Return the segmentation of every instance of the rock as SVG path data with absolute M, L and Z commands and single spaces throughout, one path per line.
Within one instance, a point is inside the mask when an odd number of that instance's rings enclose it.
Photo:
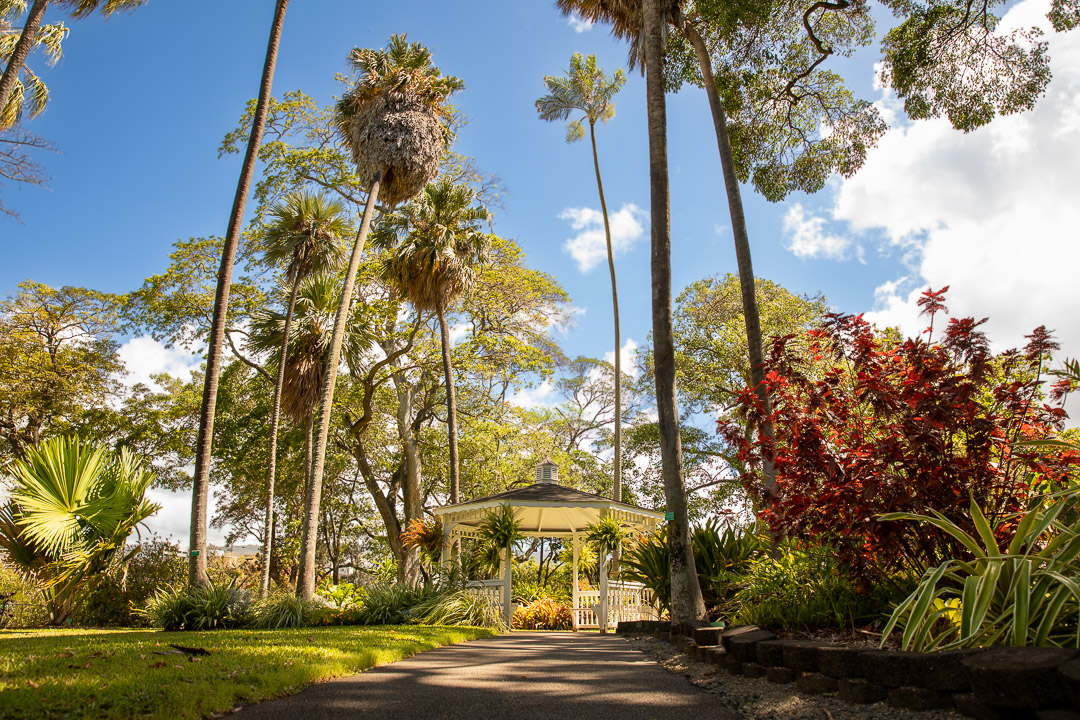
M 1034 712 L 992 706 L 982 702 L 972 693 L 958 693 L 953 695 L 954 708 L 957 712 L 977 720 L 1026 720 L 1034 717 Z
M 863 679 L 853 678 L 842 678 L 837 681 L 839 698 L 846 702 L 854 704 L 869 704 L 882 701 L 887 698 L 887 692 L 885 688 L 871 683 Z
M 745 662 L 742 666 L 742 673 L 744 677 L 753 678 L 760 678 L 765 676 L 767 668 L 755 662 Z
M 725 654 L 724 659 L 722 662 L 722 667 L 729 673 L 735 675 L 742 675 L 742 667 L 743 663 L 729 654 Z
M 922 654 L 910 652 L 885 650 L 861 651 L 860 657 L 863 667 L 863 677 L 872 683 L 886 687 L 894 687 L 911 686 L 915 685 L 913 661 Z
M 742 625 L 738 626 L 733 626 L 724 630 L 720 635 L 720 641 L 725 649 L 730 651 L 729 645 L 731 640 L 736 637 L 752 632 L 760 631 L 759 627 L 755 625 Z
M 672 622 L 670 627 L 672 635 L 679 635 L 691 637 L 696 629 L 710 626 L 709 622 L 705 620 L 699 620 L 695 619 L 686 621 L 679 623 Z
M 760 631 L 745 633 L 729 639 L 728 650 L 733 656 L 743 662 L 757 662 L 756 646 L 758 642 L 777 639 L 772 632 L 758 630 Z
M 835 678 L 863 678 L 862 663 L 860 659 L 860 650 L 854 648 L 838 645 L 823 645 L 818 650 L 818 669 L 823 674 Z
M 815 642 L 795 641 L 784 641 L 783 650 L 784 665 L 797 672 L 817 672 L 819 668 L 818 661 L 819 649 L 824 644 Z
M 757 643 L 755 647 L 757 662 L 766 667 L 784 667 L 783 652 L 784 641 L 776 640 L 765 640 Z
M 1080 651 L 1045 647 L 998 647 L 973 655 L 962 660 L 963 666 L 967 669 L 973 692 L 978 700 L 988 705 L 1008 708 L 1037 710 L 1055 708 L 1066 704 L 1067 698 L 1064 679 L 1056 670 L 1061 666 L 1080 655 Z
M 796 681 L 796 686 L 799 691 L 806 694 L 818 694 L 836 692 L 838 688 L 838 684 L 837 679 L 820 673 L 812 672 L 803 672 L 798 674 Z
M 705 662 L 714 665 L 722 667 L 725 655 L 724 650 L 720 647 L 704 647 L 704 654 Z
M 1058 674 L 1063 685 L 1066 696 L 1075 708 L 1080 708 L 1080 659 L 1075 659 L 1065 663 L 1058 667 Z
M 632 634 L 640 632 L 642 629 L 642 621 L 620 621 L 617 626 L 616 631 L 617 634 Z
M 982 649 L 973 648 L 938 652 L 923 653 L 912 662 L 916 686 L 946 692 L 969 692 L 971 688 L 967 671 L 961 662 L 966 658 L 982 652 Z
M 1069 709 L 1060 708 L 1060 709 L 1041 710 L 1035 713 L 1035 720 L 1080 720 L 1080 712 Z
M 795 682 L 797 676 L 794 670 L 784 667 L 766 667 L 766 678 L 770 683 L 785 684 Z
M 720 635 L 724 630 L 724 628 L 718 627 L 702 627 L 693 630 L 693 638 L 696 643 L 701 646 L 714 646 L 720 644 Z
M 893 706 L 918 711 L 927 711 L 937 709 L 951 709 L 953 705 L 952 697 L 949 693 L 918 687 L 901 687 L 899 688 L 888 688 L 887 695 L 889 704 Z

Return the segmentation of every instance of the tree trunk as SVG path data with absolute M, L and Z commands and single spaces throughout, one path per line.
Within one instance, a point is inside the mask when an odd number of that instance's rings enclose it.
M 645 62 L 646 72 L 651 194 L 651 258 L 654 361 L 662 472 L 667 510 L 674 515 L 668 524 L 672 591 L 671 616 L 673 622 L 680 623 L 704 618 L 706 613 L 697 576 L 690 538 L 686 495 L 683 475 L 676 395 L 670 261 L 670 217 L 666 136 L 666 111 L 663 78 L 662 18 L 658 0 L 643 0 L 643 31 L 645 35 Z
M 196 451 L 192 496 L 192 510 L 189 545 L 189 585 L 205 586 L 209 583 L 206 574 L 206 541 L 210 468 L 214 419 L 232 271 L 247 197 L 254 172 L 270 99 L 277 54 L 286 10 L 289 0 L 277 0 L 276 8 L 265 59 L 259 96 L 253 118 L 251 132 L 231 213 L 218 276 L 214 310 L 207 353 L 207 361 Z
M 614 358 L 615 389 L 614 462 L 614 472 L 613 499 L 620 502 L 622 498 L 621 455 L 621 415 L 622 411 L 621 392 L 621 338 L 617 286 L 609 219 L 599 165 L 595 134 L 595 125 L 590 123 L 590 138 L 592 146 L 596 179 L 599 195 L 604 226 L 608 262 L 611 284 L 613 304 L 615 353 Z
M 460 492 L 457 421 L 456 394 L 454 383 L 454 376 L 450 353 L 451 343 L 444 305 L 440 302 L 436 310 L 440 326 L 442 351 L 442 357 L 447 396 L 448 439 L 450 462 L 450 472 L 449 503 L 454 504 L 459 502 Z
M 13 50 L 7 66 L 0 81 L 0 130 L 13 125 L 18 108 L 13 109 L 10 123 L 4 122 L 5 110 L 15 87 L 19 74 L 36 42 L 44 14 L 49 4 L 49 0 L 34 0 L 19 38 Z
M 371 185 L 360 228 L 355 241 L 335 321 L 334 329 L 327 359 L 327 370 L 319 410 L 319 420 L 314 449 L 310 486 L 307 495 L 302 539 L 297 594 L 308 601 L 313 597 L 315 588 L 315 561 L 323 474 L 331 420 L 333 400 L 342 344 L 351 307 L 355 281 L 378 195 L 382 175 L 381 171 L 376 174 Z
M 422 517 L 423 501 L 421 490 L 422 464 L 419 445 L 413 425 L 413 390 L 401 369 L 401 357 L 393 361 L 394 372 L 393 378 L 398 399 L 397 420 L 405 468 L 405 474 L 402 486 L 403 508 L 403 520 L 400 527 L 408 527 L 412 521 Z M 418 547 L 403 547 L 399 567 L 399 580 L 407 585 L 416 586 L 421 578 L 421 572 Z
M 763 344 L 748 234 L 727 126 L 726 114 L 717 89 L 708 52 L 702 37 L 689 21 L 683 21 L 682 32 L 694 48 L 712 114 L 725 183 L 740 282 L 752 386 L 765 411 L 766 418 L 759 428 L 759 433 L 770 440 L 773 436 L 770 399 L 765 390 L 763 367 L 764 359 Z M 765 455 L 763 465 L 764 502 L 771 505 L 776 493 L 776 475 L 772 458 Z
M 260 587 L 260 598 L 266 598 L 269 590 L 270 574 L 270 558 L 272 550 L 273 509 L 276 467 L 277 438 L 280 414 L 282 386 L 284 382 L 288 343 L 300 282 L 298 277 L 291 292 L 285 320 L 282 345 L 279 354 L 279 361 L 272 403 L 268 463 L 266 504 L 264 513 L 265 543 L 263 551 L 263 563 Z

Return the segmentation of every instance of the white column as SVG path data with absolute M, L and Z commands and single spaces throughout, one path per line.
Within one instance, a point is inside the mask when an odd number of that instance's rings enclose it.
M 440 563 L 440 568 L 444 575 L 449 566 L 452 543 L 450 538 L 451 536 L 452 526 L 444 526 L 441 550 Z
M 503 571 L 504 571 L 503 586 L 503 607 L 505 620 L 509 628 L 512 620 L 511 597 L 512 575 L 512 543 L 504 549 L 505 557 Z
M 574 629 L 577 630 L 578 618 L 577 610 L 581 607 L 579 595 L 578 576 L 579 552 L 579 540 L 577 532 L 572 534 L 572 600 Z
M 606 633 L 608 628 L 608 566 L 606 554 L 601 554 L 598 561 L 600 565 L 600 616 L 598 619 L 600 632 Z

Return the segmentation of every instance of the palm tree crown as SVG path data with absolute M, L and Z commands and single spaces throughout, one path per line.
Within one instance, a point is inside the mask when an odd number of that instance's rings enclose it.
M 597 66 L 595 54 L 583 57 L 581 53 L 574 53 L 566 76 L 545 76 L 544 83 L 550 93 L 536 101 L 536 107 L 541 119 L 549 121 L 569 119 L 579 111 L 583 115 L 567 124 L 567 141 L 572 142 L 583 138 L 585 134 L 583 120 L 592 125 L 599 121 L 606 123 L 614 116 L 615 109 L 613 98 L 627 81 L 622 69 L 616 70 L 611 79 Z
M 343 267 L 346 252 L 342 244 L 342 239 L 353 234 L 354 229 L 346 216 L 345 208 L 340 201 L 328 199 L 325 194 L 302 191 L 289 195 L 270 209 L 271 224 L 265 236 L 264 258 L 271 264 L 286 263 L 284 279 L 290 286 L 313 274 L 337 272 Z

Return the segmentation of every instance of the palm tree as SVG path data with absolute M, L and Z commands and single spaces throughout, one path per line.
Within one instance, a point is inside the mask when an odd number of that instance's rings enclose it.
M 337 122 L 340 135 L 351 147 L 361 181 L 368 186 L 368 197 L 346 274 L 328 355 L 328 366 L 322 393 L 312 469 L 311 491 L 307 494 L 297 593 L 310 600 L 315 587 L 315 557 L 323 475 L 335 386 L 342 343 L 351 306 L 355 280 L 377 200 L 392 206 L 414 197 L 437 174 L 441 158 L 450 139 L 448 97 L 464 85 L 457 77 L 445 76 L 431 64 L 431 52 L 418 43 L 408 43 L 404 35 L 393 35 L 385 51 L 355 48 L 348 57 L 359 77 L 338 103 Z
M 588 19 L 613 22 L 615 35 L 631 39 L 643 62 L 646 80 L 649 144 L 651 198 L 651 257 L 654 365 L 663 482 L 667 509 L 674 517 L 668 524 L 671 559 L 672 593 L 671 613 L 673 622 L 683 623 L 705 617 L 705 609 L 697 576 L 690 537 L 675 386 L 674 343 L 672 321 L 670 250 L 670 214 L 666 133 L 666 108 L 663 72 L 663 52 L 667 19 L 679 10 L 679 0 L 556 0 L 563 12 L 575 11 Z
M 613 302 L 615 351 L 614 368 L 615 379 L 614 478 L 613 499 L 621 501 L 622 480 L 621 473 L 621 424 L 622 414 L 621 391 L 621 341 L 618 297 L 609 219 L 599 165 L 595 134 L 596 121 L 607 123 L 614 115 L 613 98 L 625 83 L 625 76 L 621 68 L 609 79 L 597 65 L 595 56 L 591 54 L 585 58 L 578 52 L 571 57 L 570 68 L 565 77 L 545 76 L 544 81 L 549 93 L 535 102 L 541 119 L 549 121 L 566 120 L 580 112 L 582 117 L 567 123 L 567 142 L 575 142 L 584 136 L 583 120 L 588 122 L 596 178 L 603 219 Z
M 57 33 L 56 26 L 41 27 L 42 19 L 50 4 L 50 0 L 34 0 L 30 8 L 23 27 L 9 54 L 8 63 L 0 80 L 0 129 L 13 125 L 22 105 L 21 101 L 9 108 L 9 104 L 17 90 L 22 87 L 19 76 L 32 49 L 45 41 L 40 38 L 42 34 Z M 147 0 L 51 0 L 53 4 L 64 8 L 75 18 L 85 17 L 100 9 L 106 17 L 120 10 L 133 10 L 144 4 Z M 10 10 L 25 7 L 25 3 L 8 1 L 3 4 Z M 30 87 L 36 94 L 45 87 L 31 81 Z M 42 108 L 47 95 L 47 90 L 41 101 Z M 12 122 L 6 122 L 10 117 Z
M 52 625 L 62 625 L 71 614 L 76 592 L 97 577 L 114 561 L 126 562 L 137 550 L 123 554 L 127 539 L 137 526 L 161 507 L 145 500 L 145 493 L 155 478 L 125 449 L 118 455 L 109 454 L 104 447 L 82 443 L 77 437 L 63 438 L 58 437 L 29 448 L 24 459 L 14 460 L 9 467 L 14 482 L 10 490 L 8 504 L 0 509 L 0 544 L 7 552 L 8 559 L 26 576 L 36 581 L 48 607 Z
M 190 585 L 205 586 L 209 583 L 206 574 L 206 547 L 207 513 L 214 418 L 232 273 L 246 201 L 253 176 L 270 100 L 277 54 L 286 11 L 289 0 L 277 0 L 274 17 L 265 58 L 259 94 L 252 122 L 252 127 L 231 212 L 218 275 L 215 301 L 207 352 L 207 360 L 193 475 L 192 510 L 189 549 L 189 581 Z
M 373 244 L 392 250 L 384 266 L 386 278 L 420 311 L 435 311 L 440 325 L 442 356 L 447 395 L 448 439 L 450 462 L 449 503 L 458 503 L 460 496 L 459 465 L 457 442 L 457 411 L 449 329 L 445 310 L 474 284 L 475 266 L 486 261 L 488 236 L 480 227 L 491 216 L 485 208 L 474 205 L 476 194 L 472 188 L 445 178 L 426 186 L 421 197 L 411 202 L 400 212 L 387 216 L 373 235 Z
M 24 109 L 28 109 L 31 117 L 38 115 L 44 110 L 49 98 L 49 91 L 45 83 L 24 64 L 21 73 L 16 72 L 13 87 L 5 104 L 0 106 L 0 130 L 9 128 L 19 121 L 23 115 Z M 9 63 L 21 33 L 13 29 L 8 18 L 16 17 L 24 6 L 19 0 L 0 0 L 0 63 Z M 38 30 L 33 46 L 44 48 L 48 65 L 54 65 L 62 56 L 62 42 L 69 32 L 62 22 L 43 26 Z
M 305 191 L 291 194 L 270 209 L 271 224 L 265 239 L 265 260 L 272 264 L 286 263 L 283 279 L 291 289 L 289 296 L 278 357 L 278 367 L 272 401 L 264 530 L 263 564 L 259 596 L 264 597 L 268 594 L 273 525 L 273 510 L 278 426 L 286 368 L 286 356 L 297 296 L 302 282 L 313 274 L 336 272 L 343 264 L 343 251 L 340 240 L 354 231 L 345 216 L 345 208 L 340 201 L 330 200 L 325 195 Z

